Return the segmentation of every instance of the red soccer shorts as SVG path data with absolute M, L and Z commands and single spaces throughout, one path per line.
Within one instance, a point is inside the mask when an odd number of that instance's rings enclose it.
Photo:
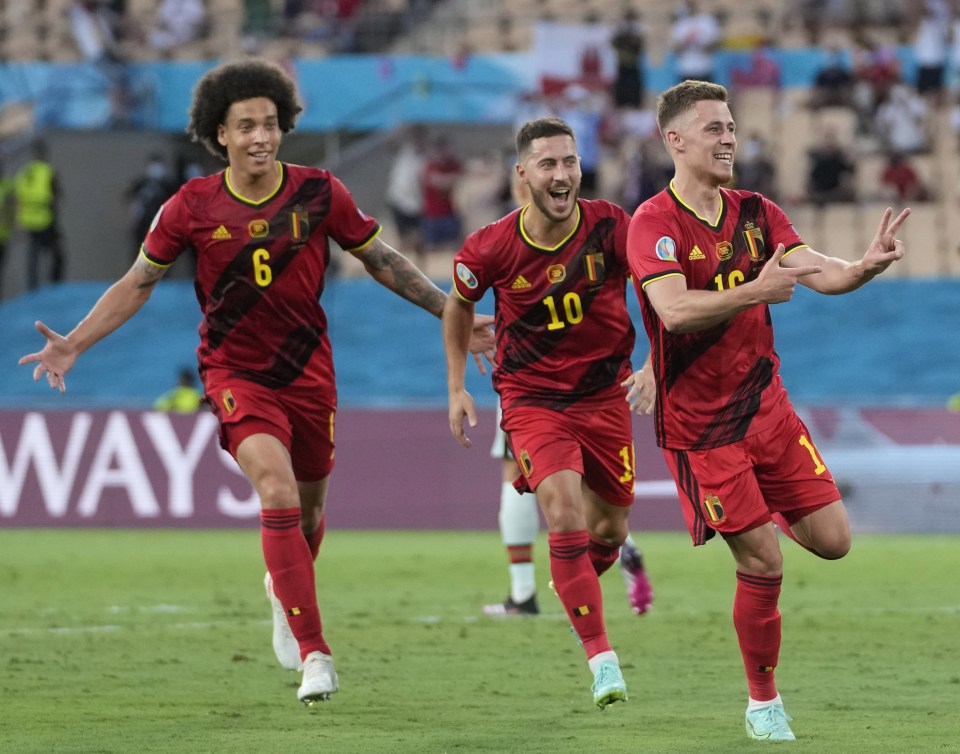
M 771 520 L 770 512 L 780 512 L 790 524 L 816 510 L 841 499 L 837 485 L 812 442 L 809 431 L 797 415 L 791 411 L 780 422 L 766 430 L 731 444 L 708 450 L 663 450 L 664 457 L 675 479 L 685 520 L 695 545 L 701 545 L 717 532 L 734 534 L 755 528 Z
M 322 392 L 316 387 L 289 386 L 277 389 L 270 388 L 232 376 L 227 371 L 211 370 L 205 374 L 205 387 L 207 398 L 220 423 L 220 444 L 235 458 L 237 449 L 242 441 L 253 434 L 268 434 L 280 440 L 290 453 L 295 478 L 299 481 L 317 481 L 328 476 L 334 467 L 334 424 L 336 409 L 336 395 Z
M 617 391 L 613 397 L 602 402 L 589 401 L 589 406 L 579 404 L 563 412 L 531 406 L 511 407 L 505 410 L 503 428 L 508 434 L 510 446 L 522 473 L 514 485 L 521 492 L 534 491 L 547 476 L 565 469 L 573 470 L 583 477 L 588 487 L 607 503 L 628 507 L 634 502 L 634 449 L 632 439 L 632 426 L 629 408 L 621 392 Z

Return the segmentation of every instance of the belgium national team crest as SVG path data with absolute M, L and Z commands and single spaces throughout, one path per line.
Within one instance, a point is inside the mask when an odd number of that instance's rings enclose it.
M 521 449 L 517 459 L 519 465 L 524 475 L 527 476 L 532 473 L 533 468 L 531 459 L 527 450 Z
M 290 214 L 290 231 L 292 240 L 295 246 L 305 243 L 310 234 L 309 215 L 307 211 L 304 207 L 298 205 L 293 208 Z
M 602 283 L 605 278 L 605 266 L 603 252 L 588 252 L 584 257 L 585 272 L 588 280 L 592 283 Z
M 709 521 L 713 524 L 718 524 L 723 522 L 726 518 L 724 509 L 722 503 L 717 495 L 708 495 L 702 502 L 703 511 Z
M 761 229 L 749 222 L 744 225 L 743 234 L 748 252 L 752 260 L 757 261 L 762 261 L 765 257 L 765 245 Z
M 221 402 L 228 415 L 232 414 L 236 409 L 236 402 L 234 397 L 229 389 L 221 391 Z

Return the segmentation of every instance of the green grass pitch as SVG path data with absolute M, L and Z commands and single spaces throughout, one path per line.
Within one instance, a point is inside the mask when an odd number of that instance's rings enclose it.
M 747 740 L 742 722 L 747 692 L 730 616 L 734 581 L 732 562 L 722 542 L 694 550 L 685 534 L 638 534 L 657 593 L 653 612 L 640 618 L 630 614 L 617 569 L 603 577 L 608 631 L 622 662 L 631 699 L 601 712 L 592 705 L 585 661 L 550 590 L 544 538 L 536 552 L 542 617 L 516 620 L 485 619 L 479 607 L 507 594 L 505 555 L 495 532 L 381 532 L 329 531 L 318 563 L 318 586 L 327 637 L 334 650 L 342 688 L 330 702 L 306 709 L 294 698 L 299 674 L 280 669 L 273 657 L 258 532 L 248 531 L 0 531 L 0 750 L 8 753 L 273 752 L 373 753 L 510 752 L 751 752 L 770 745 Z M 784 539 L 783 644 L 777 678 L 798 742 L 774 745 L 798 752 L 960 752 L 960 538 L 953 536 L 860 536 L 844 561 L 823 563 Z

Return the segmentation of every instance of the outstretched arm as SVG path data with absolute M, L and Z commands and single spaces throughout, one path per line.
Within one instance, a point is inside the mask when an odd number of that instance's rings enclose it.
M 782 264 L 787 267 L 795 267 L 799 265 L 818 265 L 823 269 L 821 274 L 808 276 L 799 281 L 811 289 L 824 294 L 843 294 L 857 289 L 884 271 L 893 263 L 903 257 L 905 250 L 904 242 L 896 238 L 897 232 L 911 212 L 909 208 L 905 209 L 891 222 L 894 210 L 887 208 L 882 217 L 876 234 L 862 258 L 855 263 L 824 255 L 810 248 L 802 247 L 787 255 Z
M 410 260 L 377 237 L 369 245 L 351 253 L 362 262 L 367 272 L 378 282 L 402 297 L 438 317 L 443 317 L 446 294 L 438 287 Z M 471 334 L 469 348 L 482 375 L 487 373 L 480 354 L 492 363 L 495 341 L 491 328 L 494 319 L 488 315 L 477 315 L 471 322 Z
M 367 246 L 351 252 L 364 266 L 367 272 L 378 282 L 400 296 L 422 308 L 439 318 L 442 314 L 446 295 L 424 273 L 405 256 L 385 243 L 381 238 L 377 237 Z
M 41 351 L 24 356 L 19 360 L 20 364 L 36 363 L 33 375 L 36 382 L 46 373 L 49 385 L 65 393 L 65 375 L 72 367 L 79 355 L 115 330 L 127 321 L 140 309 L 150 296 L 156 283 L 162 278 L 167 269 L 152 264 L 141 254 L 125 275 L 108 289 L 81 322 L 66 336 L 59 335 L 41 322 L 36 322 L 36 326 L 47 342 Z
M 476 425 L 476 408 L 472 398 L 465 388 L 465 370 L 467 349 L 474 317 L 474 305 L 461 299 L 453 292 L 447 297 L 443 315 L 443 339 L 447 368 L 449 426 L 454 437 L 465 447 L 469 447 L 473 444 L 465 434 L 463 426 L 464 415 L 471 427 Z

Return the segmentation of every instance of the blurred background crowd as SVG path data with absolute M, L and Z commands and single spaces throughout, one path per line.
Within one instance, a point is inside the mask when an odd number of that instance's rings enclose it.
M 185 180 L 223 167 L 183 136 L 191 87 L 203 71 L 223 59 L 254 53 L 278 62 L 296 76 L 307 109 L 280 154 L 287 161 L 328 166 L 343 179 L 364 209 L 384 223 L 389 239 L 437 278 L 448 279 L 450 257 L 465 235 L 514 207 L 512 137 L 517 125 L 532 117 L 555 113 L 575 126 L 582 162 L 584 196 L 606 198 L 631 211 L 670 180 L 669 161 L 656 132 L 654 109 L 658 92 L 684 78 L 712 79 L 731 88 L 739 142 L 734 187 L 761 191 L 782 205 L 808 243 L 837 255 L 859 256 L 872 234 L 879 205 L 912 206 L 914 213 L 904 231 L 911 253 L 890 276 L 955 280 L 960 273 L 960 0 L 681 0 L 671 3 L 635 0 L 39 0 L 0 0 L 0 299 L 9 301 L 51 283 L 115 279 L 128 267 L 156 210 Z M 338 274 L 346 278 L 359 272 L 349 255 L 335 255 Z M 170 276 L 190 278 L 188 262 Z

